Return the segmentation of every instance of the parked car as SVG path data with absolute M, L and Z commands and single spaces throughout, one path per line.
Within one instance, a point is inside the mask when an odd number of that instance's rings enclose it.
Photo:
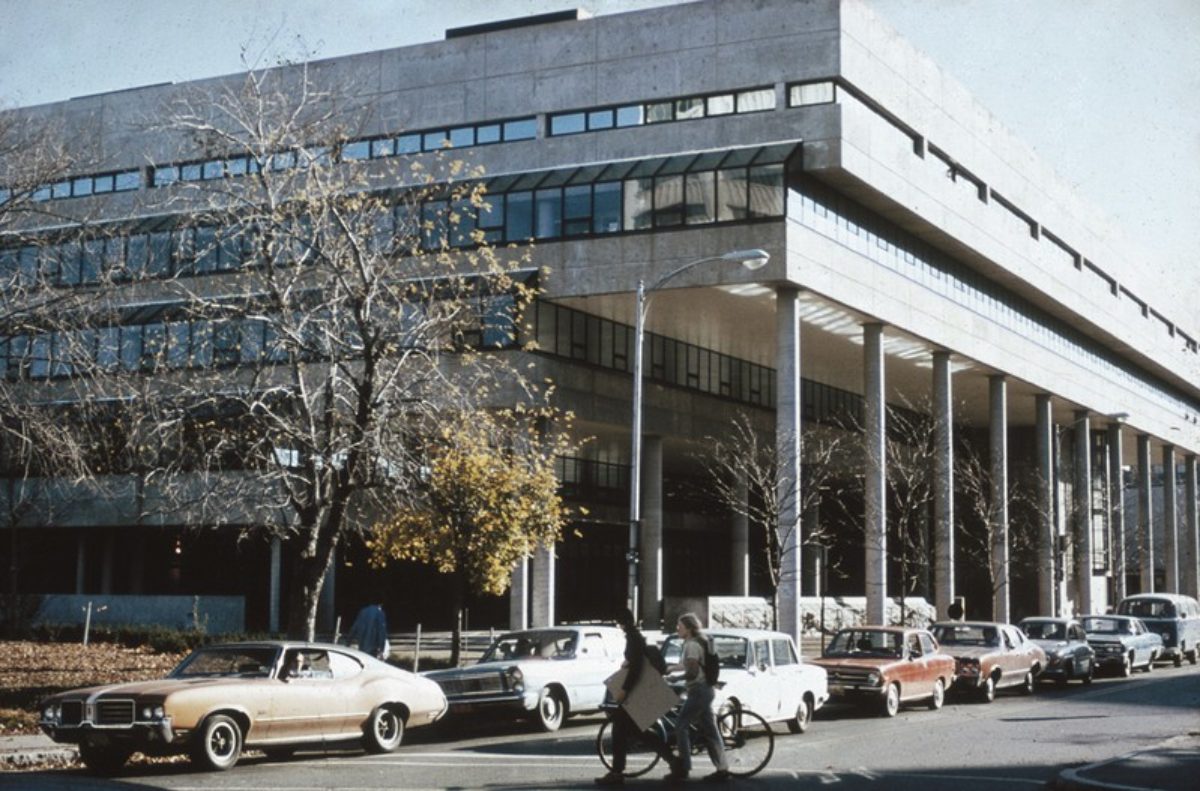
M 942 652 L 935 638 L 927 630 L 897 627 L 865 626 L 839 630 L 815 664 L 825 668 L 829 676 L 831 695 L 838 699 L 870 704 L 876 707 L 883 716 L 892 717 L 897 714 L 902 703 L 926 700 L 931 710 L 942 708 L 946 689 L 954 681 L 956 664 L 953 657 Z
M 1115 667 L 1122 677 L 1128 677 L 1139 666 L 1147 672 L 1152 671 L 1153 664 L 1162 650 L 1162 640 L 1160 636 L 1149 631 L 1143 622 L 1137 618 L 1117 615 L 1086 616 L 1081 621 L 1088 637 L 1088 643 L 1095 649 L 1098 669 Z
M 1129 596 L 1120 601 L 1116 610 L 1117 614 L 1140 618 L 1149 630 L 1159 635 L 1163 643 L 1163 650 L 1159 658 L 1170 658 L 1178 668 L 1185 656 L 1192 665 L 1197 664 L 1197 652 L 1200 645 L 1200 605 L 1194 597 L 1168 593 L 1154 593 Z
M 714 709 L 742 707 L 758 714 L 769 722 L 785 722 L 793 734 L 806 731 L 814 713 L 824 705 L 829 696 L 826 673 L 822 667 L 803 661 L 791 637 L 785 633 L 755 629 L 731 629 L 706 630 L 720 661 L 719 690 L 714 701 Z M 669 665 L 681 662 L 682 640 L 677 636 L 671 636 L 663 644 L 664 657 Z
M 1032 617 L 1022 620 L 1018 625 L 1022 632 L 1046 653 L 1046 664 L 1038 680 L 1055 680 L 1063 684 L 1075 679 L 1081 680 L 1085 685 L 1092 683 L 1096 664 L 1095 651 L 1087 642 L 1087 636 L 1080 622 L 1070 618 Z
M 1029 640 L 1018 628 L 1008 624 L 991 622 L 942 622 L 934 625 L 932 632 L 944 650 L 956 659 L 954 689 L 975 692 L 985 702 L 992 702 L 998 689 L 1013 687 L 1025 694 L 1033 693 L 1036 678 L 1046 665 L 1045 651 Z
M 435 683 L 349 648 L 321 644 L 269 641 L 206 646 L 191 653 L 165 679 L 71 690 L 51 696 L 41 703 L 40 727 L 56 742 L 77 744 L 83 762 L 94 771 L 109 773 L 119 770 L 135 750 L 151 755 L 188 753 L 196 764 L 213 771 L 233 768 L 245 748 L 258 748 L 270 754 L 288 754 L 299 746 L 358 739 L 369 752 L 391 752 L 399 746 L 406 728 L 428 725 L 443 716 L 448 704 Z
M 624 633 L 615 626 L 565 625 L 505 633 L 495 641 L 476 664 L 464 668 L 430 671 L 423 675 L 439 684 L 448 700 L 450 715 L 485 712 L 531 717 L 545 732 L 557 731 L 568 716 L 600 710 L 606 692 L 604 681 L 621 666 L 625 642 Z

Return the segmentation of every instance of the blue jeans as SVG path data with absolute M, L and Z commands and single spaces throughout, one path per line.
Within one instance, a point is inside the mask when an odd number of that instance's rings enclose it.
M 715 693 L 712 687 L 705 682 L 687 688 L 687 697 L 681 710 L 676 735 L 681 769 L 686 772 L 691 772 L 691 763 L 690 724 L 698 720 L 701 732 L 706 742 L 709 756 L 717 770 L 728 770 L 722 739 L 718 733 L 715 715 L 712 708 Z

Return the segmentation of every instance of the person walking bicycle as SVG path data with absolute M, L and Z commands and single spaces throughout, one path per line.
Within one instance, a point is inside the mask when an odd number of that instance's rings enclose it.
M 691 768 L 690 724 L 697 721 L 716 771 L 704 778 L 710 780 L 724 780 L 730 776 L 722 739 L 718 731 L 715 714 L 712 709 L 715 693 L 711 680 L 707 678 L 705 671 L 707 656 L 712 650 L 708 640 L 701 632 L 699 619 L 692 612 L 679 616 L 676 627 L 677 633 L 684 641 L 681 664 L 670 667 L 671 671 L 683 671 L 686 684 L 687 697 L 681 710 L 676 735 L 679 760 L 667 777 L 672 780 L 686 780 Z
M 634 722 L 624 705 L 627 698 L 646 672 L 662 673 L 666 668 L 659 655 L 659 666 L 655 666 L 648 651 L 647 643 L 637 626 L 632 611 L 626 608 L 617 613 L 616 621 L 626 634 L 623 666 L 627 673 L 620 687 L 613 695 L 613 702 L 617 705 L 611 712 L 612 726 L 612 764 L 609 772 L 595 779 L 598 785 L 623 785 L 629 746 L 636 740 L 640 740 L 667 762 L 674 772 L 679 762 L 671 753 L 668 745 L 655 730 L 642 731 Z

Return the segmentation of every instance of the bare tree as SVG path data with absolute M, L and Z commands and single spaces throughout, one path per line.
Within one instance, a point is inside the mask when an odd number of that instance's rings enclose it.
M 482 349 L 513 344 L 521 310 L 534 293 L 511 274 L 525 257 L 495 251 L 470 219 L 487 206 L 476 172 L 448 156 L 390 160 L 406 164 L 401 188 L 395 188 L 396 165 L 385 170 L 351 156 L 346 141 L 362 134 L 373 107 L 341 99 L 354 92 L 316 87 L 305 66 L 251 72 L 203 93 L 182 95 L 160 110 L 156 132 L 187 142 L 178 159 L 203 160 L 219 174 L 156 189 L 167 250 L 152 248 L 126 259 L 127 274 L 140 289 L 108 289 L 109 302 L 93 315 L 142 313 L 137 348 L 122 343 L 119 356 L 95 362 L 88 378 L 89 395 L 107 405 L 106 434 L 98 440 L 135 480 L 143 520 L 271 532 L 294 550 L 287 632 L 312 639 L 320 593 L 338 547 L 349 537 L 404 506 L 416 477 L 413 429 L 457 404 L 464 385 L 474 397 L 520 400 L 525 385 L 500 355 L 481 354 Z
M 797 535 L 797 525 L 786 523 L 782 517 L 790 511 L 799 514 L 814 513 L 824 503 L 840 503 L 847 468 L 845 455 L 851 444 L 850 436 L 837 428 L 817 425 L 805 428 L 802 436 L 801 484 L 798 498 L 792 494 L 796 489 L 788 471 L 791 467 L 776 446 L 774 434 L 767 434 L 757 429 L 751 416 L 739 412 L 724 435 L 705 437 L 706 451 L 700 458 L 706 469 L 712 496 L 732 513 L 744 517 L 763 532 L 763 560 L 772 593 L 773 622 L 778 620 L 778 592 L 781 584 L 789 580 L 783 569 L 783 551 L 794 539 L 809 544 L 827 544 L 830 537 L 823 526 L 809 526 L 802 535 Z

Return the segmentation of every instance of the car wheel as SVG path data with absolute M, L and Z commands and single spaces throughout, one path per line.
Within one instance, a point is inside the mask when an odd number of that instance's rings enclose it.
M 1020 689 L 1021 694 L 1026 695 L 1030 695 L 1034 693 L 1035 684 L 1034 683 L 1034 676 L 1032 671 L 1027 671 L 1023 679 Z
M 537 704 L 536 715 L 538 723 L 544 732 L 554 732 L 560 728 L 566 717 L 566 703 L 561 692 L 551 688 L 547 687 L 542 690 Z
M 1173 665 L 1177 668 L 1182 666 L 1183 660 L 1183 655 L 1182 650 L 1175 654 L 1173 658 Z
M 982 702 L 986 703 L 990 703 L 994 701 L 996 692 L 995 680 L 993 676 L 988 676 L 985 680 L 979 691 Z
M 1154 664 L 1157 659 L 1157 655 L 1152 654 L 1146 664 L 1143 670 L 1147 674 L 1153 671 Z
M 366 725 L 363 742 L 366 750 L 371 753 L 389 753 L 398 748 L 402 740 L 404 732 L 404 721 L 397 711 L 393 708 L 381 705 L 373 710 Z
M 1133 659 L 1132 654 L 1124 656 L 1120 673 L 1121 677 L 1126 678 L 1132 674 L 1133 666 Z
M 787 721 L 789 731 L 794 734 L 804 733 L 808 728 L 812 720 L 813 714 L 812 702 L 807 698 L 801 702 L 796 711 L 796 716 Z
M 1085 685 L 1089 685 L 1093 682 L 1095 670 L 1095 662 L 1094 661 L 1089 661 L 1086 673 L 1082 678 L 1082 683 Z
M 195 735 L 196 740 L 191 753 L 192 761 L 207 769 L 218 771 L 228 770 L 238 763 L 242 747 L 242 733 L 237 723 L 231 718 L 225 715 L 212 715 L 203 722 Z
M 1194 647 L 1188 652 L 1188 660 L 1191 665 L 1196 665 L 1198 660 L 1198 649 Z
M 79 753 L 82 761 L 88 769 L 97 774 L 104 775 L 112 775 L 117 773 L 124 767 L 132 753 L 129 750 L 109 747 L 100 747 L 83 741 L 79 746 Z
M 937 678 L 935 682 L 932 695 L 929 701 L 928 706 L 930 710 L 937 710 L 943 707 L 945 696 L 945 684 L 942 678 Z
M 898 683 L 890 683 L 881 702 L 881 714 L 885 717 L 895 717 L 899 710 L 900 706 L 900 691 Z

